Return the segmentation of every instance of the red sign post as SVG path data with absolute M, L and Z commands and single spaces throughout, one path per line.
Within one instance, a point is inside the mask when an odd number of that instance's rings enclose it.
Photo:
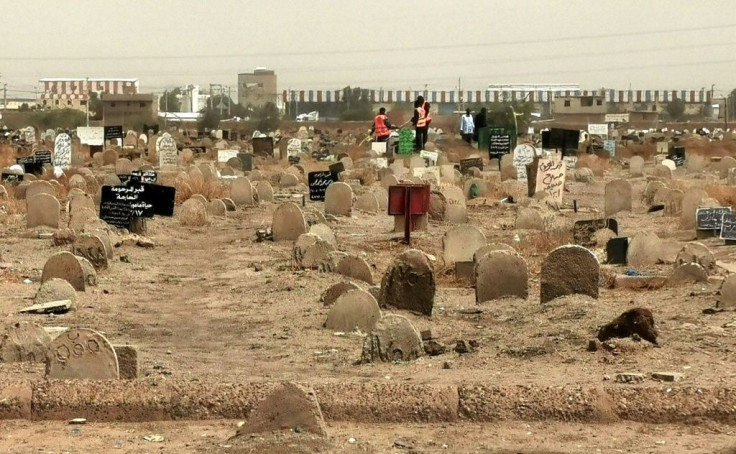
M 410 233 L 414 229 L 415 223 L 415 217 L 428 214 L 429 204 L 430 186 L 417 184 L 401 184 L 389 187 L 389 193 L 388 214 L 393 216 L 402 215 L 405 217 L 404 239 L 406 244 L 411 244 Z

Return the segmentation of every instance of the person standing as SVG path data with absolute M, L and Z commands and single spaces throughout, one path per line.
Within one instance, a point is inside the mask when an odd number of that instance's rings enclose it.
M 463 139 L 469 144 L 471 144 L 474 134 L 475 126 L 474 121 L 470 108 L 466 108 L 466 114 L 461 117 L 461 121 L 460 128 Z
M 428 133 L 429 125 L 432 119 L 430 113 L 430 104 L 424 101 L 424 97 L 420 95 L 414 103 L 414 115 L 411 121 L 414 125 L 416 134 L 415 141 L 415 151 L 422 151 L 428 139 Z
M 474 127 L 473 140 L 477 142 L 479 141 L 479 130 L 488 126 L 487 119 L 487 110 L 484 106 L 476 116 L 474 120 Z
M 392 126 L 386 114 L 386 109 L 382 106 L 375 118 L 370 132 L 375 135 L 375 142 L 387 142 L 390 135 Z

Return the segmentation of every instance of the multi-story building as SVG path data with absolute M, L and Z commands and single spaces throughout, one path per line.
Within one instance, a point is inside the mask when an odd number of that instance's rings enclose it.
M 244 106 L 251 105 L 259 107 L 264 105 L 269 102 L 279 105 L 280 103 L 279 94 L 277 90 L 277 77 L 274 71 L 262 67 L 258 67 L 251 73 L 242 73 L 238 74 L 238 103 Z
M 148 121 L 157 117 L 158 107 L 157 98 L 152 94 L 114 94 L 102 93 L 101 97 L 103 113 L 103 121 L 105 126 L 110 126 L 125 125 L 126 121 L 130 121 L 134 119 L 142 119 Z
M 69 108 L 81 110 L 85 110 L 91 92 L 106 93 L 114 95 L 133 95 L 138 93 L 139 89 L 138 79 L 98 78 L 45 78 L 39 80 L 40 90 L 36 105 L 42 109 L 52 109 Z

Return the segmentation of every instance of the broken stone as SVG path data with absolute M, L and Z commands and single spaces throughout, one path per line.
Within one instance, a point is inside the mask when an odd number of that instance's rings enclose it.
M 434 340 L 428 340 L 424 342 L 424 349 L 425 353 L 429 356 L 437 356 L 446 353 L 446 347 L 442 344 Z
M 113 348 L 117 357 L 119 366 L 119 375 L 120 379 L 130 380 L 137 379 L 139 375 L 138 354 L 137 346 L 129 345 L 114 345 Z
M 320 264 L 326 260 L 330 252 L 335 250 L 334 246 L 315 234 L 307 233 L 299 236 L 292 250 L 292 257 L 301 268 L 310 269 L 315 269 L 319 268 Z
M 615 375 L 615 381 L 619 383 L 640 383 L 644 381 L 646 375 L 639 373 L 620 373 Z
M 662 381 L 667 382 L 678 382 L 683 378 L 683 374 L 679 373 L 671 372 L 653 372 L 652 377 L 653 379 Z
M 48 314 L 52 313 L 56 314 L 65 313 L 71 309 L 72 305 L 72 301 L 67 299 L 67 300 L 50 301 L 50 302 L 35 304 L 24 308 L 19 310 L 18 313 L 25 313 Z
M 395 361 L 402 361 L 406 362 L 418 358 L 425 353 L 419 333 L 407 318 L 399 315 L 389 314 L 379 320 L 371 332 L 366 338 L 363 345 L 361 360 L 364 364 L 376 361 L 390 362 Z
M 320 301 L 325 307 L 332 306 L 337 299 L 343 294 L 351 290 L 362 290 L 357 285 L 351 282 L 342 281 L 331 286 L 321 294 Z
M 5 363 L 22 362 L 44 362 L 51 342 L 51 338 L 48 334 L 41 326 L 28 322 L 19 322 L 7 328 L 0 345 L 0 360 Z
M 698 242 L 692 242 L 685 245 L 678 254 L 675 260 L 675 267 L 690 263 L 696 263 L 700 265 L 709 273 L 714 272 L 716 265 L 716 261 L 711 251 L 704 245 Z

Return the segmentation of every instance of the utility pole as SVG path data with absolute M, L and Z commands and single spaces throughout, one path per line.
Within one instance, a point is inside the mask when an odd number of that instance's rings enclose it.
M 3 83 L 3 110 L 7 109 L 7 84 L 5 83 Z
M 461 85 L 461 79 L 459 76 L 458 81 L 459 101 L 459 103 L 458 110 L 462 111 L 464 106 L 463 97 L 463 93 Z
M 165 116 L 164 117 L 165 129 L 167 129 L 168 111 L 168 90 L 165 90 L 164 95 L 164 112 Z
M 209 100 L 209 109 L 212 110 L 213 106 L 213 84 L 208 84 L 210 85 L 210 89 L 209 91 L 210 95 Z
M 231 88 L 232 87 L 228 86 L 228 116 L 230 119 L 231 115 L 231 104 L 232 100 L 231 95 Z

